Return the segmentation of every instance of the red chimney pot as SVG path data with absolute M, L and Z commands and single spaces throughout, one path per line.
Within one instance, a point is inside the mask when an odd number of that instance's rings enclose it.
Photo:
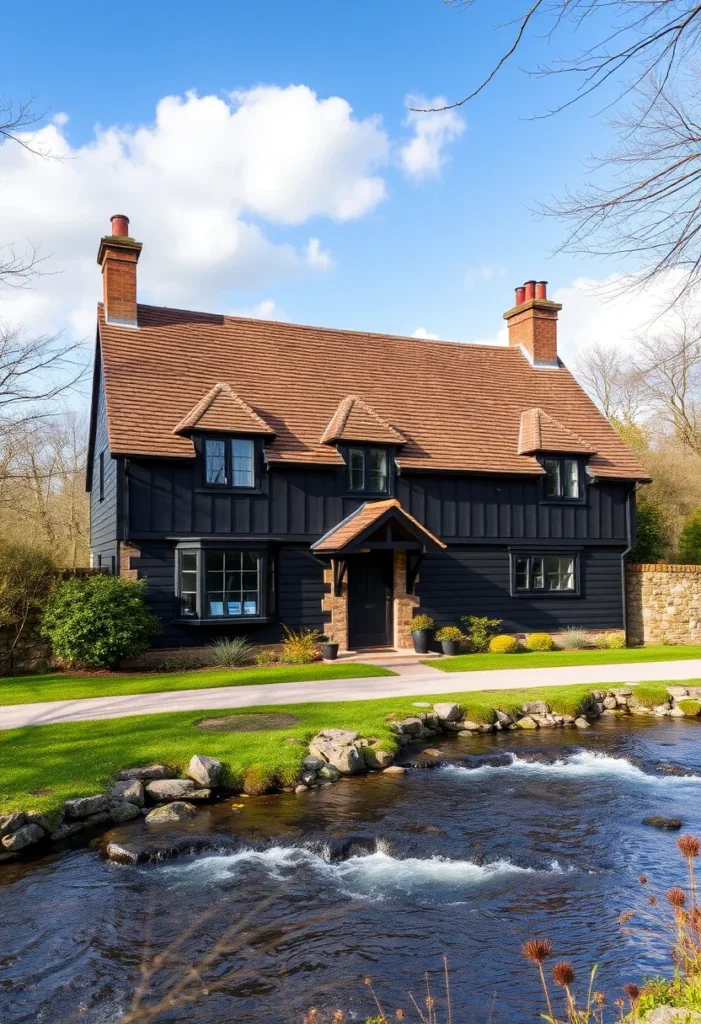
M 535 298 L 535 290 L 536 284 L 535 280 L 530 280 L 525 283 L 524 287 L 525 291 L 525 300 L 527 301 L 531 300 Z
M 520 286 L 515 288 L 515 305 L 521 305 L 525 300 L 525 286 Z
M 535 297 L 538 299 L 547 299 L 547 281 L 540 281 L 536 282 L 535 291 Z
M 129 218 L 125 215 L 120 214 L 111 216 L 111 233 L 113 237 L 129 237 Z

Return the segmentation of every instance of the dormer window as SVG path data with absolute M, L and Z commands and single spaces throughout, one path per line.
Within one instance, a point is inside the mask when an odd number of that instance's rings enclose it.
M 230 440 L 207 438 L 204 443 L 205 469 L 205 482 L 208 487 L 230 487 L 236 489 L 252 489 L 255 485 L 255 441 L 249 438 L 235 438 Z
M 553 500 L 578 501 L 582 496 L 579 459 L 573 458 L 545 458 L 544 465 L 546 475 L 545 486 L 546 499 Z
M 388 455 L 386 448 L 370 447 L 349 447 L 347 455 L 347 460 L 350 491 L 372 494 L 386 494 L 389 490 Z

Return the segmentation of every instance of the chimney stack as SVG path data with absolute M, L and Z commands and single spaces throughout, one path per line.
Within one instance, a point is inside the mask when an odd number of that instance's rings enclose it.
M 557 346 L 557 327 L 558 313 L 563 306 L 547 299 L 547 282 L 530 280 L 515 289 L 515 305 L 503 315 L 508 324 L 509 347 L 519 347 L 534 366 L 558 367 Z
M 143 245 L 129 236 L 129 218 L 122 214 L 111 216 L 111 234 L 102 237 L 99 248 L 97 260 L 102 269 L 103 283 L 103 296 L 106 322 L 120 325 L 137 327 L 137 263 Z

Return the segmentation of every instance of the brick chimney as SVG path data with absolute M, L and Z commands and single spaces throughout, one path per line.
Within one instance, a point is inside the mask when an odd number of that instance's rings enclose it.
M 121 214 L 111 216 L 111 234 L 101 237 L 97 260 L 102 269 L 103 283 L 103 298 L 107 322 L 123 325 L 137 327 L 137 265 L 142 245 L 129 236 L 129 218 Z
M 534 366 L 557 367 L 557 327 L 558 313 L 563 306 L 547 299 L 547 282 L 530 280 L 515 290 L 515 306 L 503 314 L 508 323 L 509 347 L 519 347 Z

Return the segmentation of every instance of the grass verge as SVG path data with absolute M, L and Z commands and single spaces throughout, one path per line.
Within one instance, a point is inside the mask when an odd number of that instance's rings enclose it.
M 392 670 L 377 666 L 356 663 L 338 664 L 315 663 L 309 665 L 240 669 L 223 669 L 174 673 L 149 673 L 142 676 L 131 675 L 77 676 L 66 673 L 0 678 L 0 706 L 29 703 L 110 696 L 125 696 L 147 693 L 247 685 L 262 685 L 291 682 L 300 682 L 396 675 Z
M 455 701 L 461 704 L 470 720 L 488 721 L 495 706 L 508 712 L 529 700 L 546 700 L 557 713 L 576 713 L 591 690 L 588 683 L 555 687 L 473 692 L 346 702 L 265 706 L 238 710 L 195 711 L 29 727 L 0 733 L 0 814 L 19 809 L 57 810 L 66 798 L 103 792 L 120 768 L 160 761 L 183 770 L 194 752 L 222 759 L 233 779 L 240 779 L 246 769 L 254 763 L 264 766 L 283 784 L 291 783 L 297 776 L 309 739 L 322 728 L 337 727 L 355 729 L 361 736 L 378 738 L 391 750 L 395 743 L 387 716 L 404 716 L 416 712 L 415 702 Z M 292 727 L 252 733 L 205 732 L 194 727 L 202 718 L 256 712 L 292 714 L 300 723 Z M 656 704 L 663 698 L 666 683 L 645 685 L 652 698 L 652 686 L 658 686 Z
M 504 655 L 488 653 L 464 654 L 438 660 L 430 660 L 424 663 L 445 672 L 557 667 L 570 667 L 580 665 L 605 665 L 627 663 L 643 663 L 659 661 L 674 661 L 701 658 L 701 645 L 677 646 L 652 646 L 611 650 L 556 651 L 546 652 L 533 652 L 522 650 L 512 654 Z

